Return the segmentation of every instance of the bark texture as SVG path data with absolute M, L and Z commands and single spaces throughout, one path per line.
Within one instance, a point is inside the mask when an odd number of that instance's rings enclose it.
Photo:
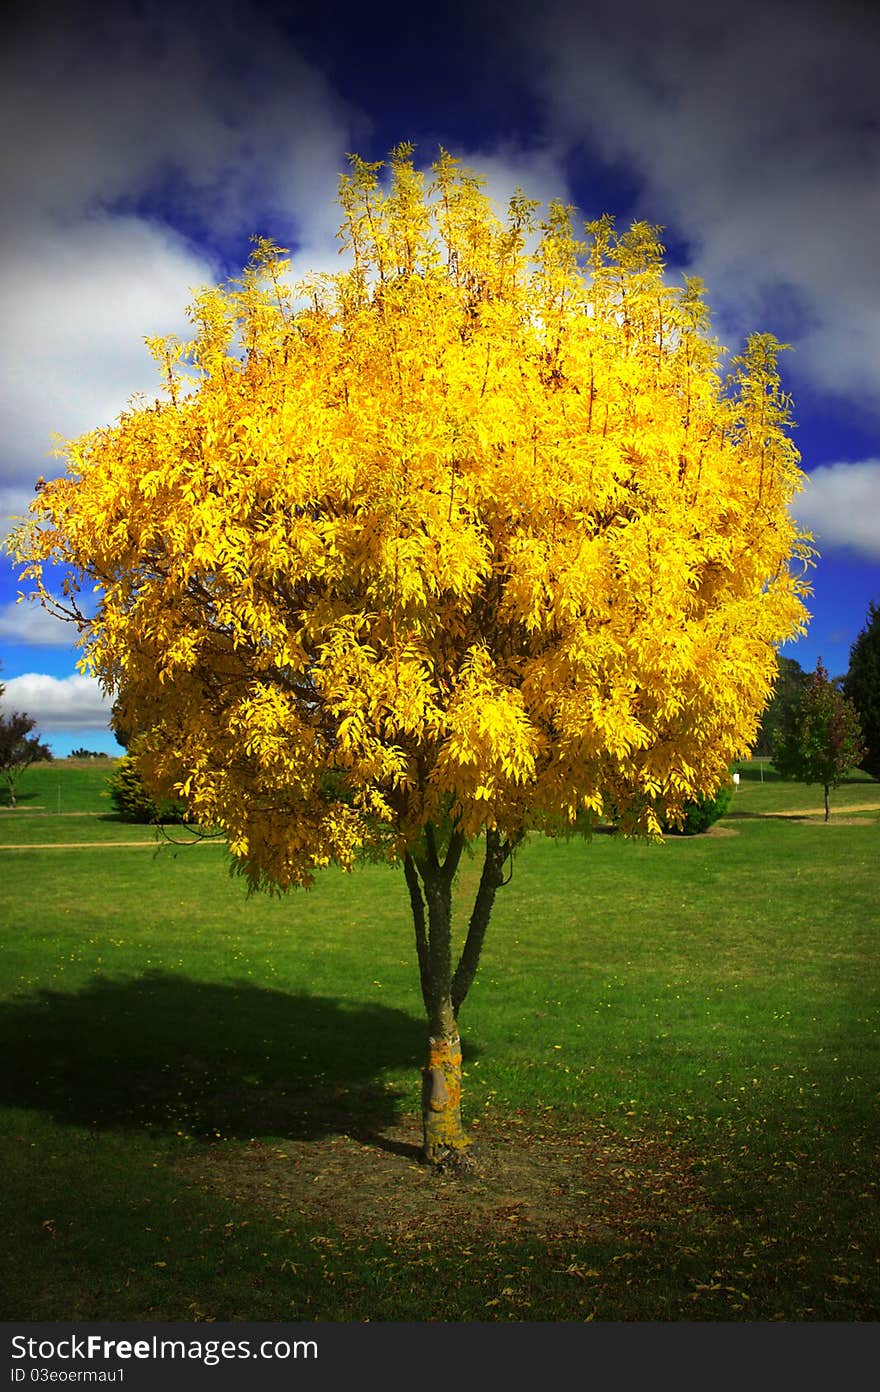
M 422 1106 L 423 1120 L 423 1157 L 427 1163 L 437 1165 L 456 1160 L 471 1142 L 463 1129 L 461 1117 L 461 1064 L 462 1060 L 460 1039 L 457 1034 L 448 1038 L 430 1038 L 428 1062 L 423 1071 Z

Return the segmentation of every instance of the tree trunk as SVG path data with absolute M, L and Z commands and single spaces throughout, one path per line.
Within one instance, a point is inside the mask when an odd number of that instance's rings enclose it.
M 824 785 L 824 799 L 825 815 L 824 819 L 827 823 L 830 818 L 830 808 L 829 789 L 829 785 Z
M 428 1062 L 422 1073 L 423 1160 L 429 1164 L 459 1163 L 470 1141 L 463 1128 L 461 1116 L 461 1043 L 456 1029 L 452 1035 L 429 1038 Z
M 407 853 L 404 864 L 414 922 L 421 986 L 429 1027 L 428 1060 L 422 1072 L 423 1160 L 434 1166 L 468 1167 L 466 1151 L 470 1141 L 464 1130 L 461 1115 L 462 1058 L 457 1015 L 475 975 L 495 895 L 503 881 L 504 866 L 513 848 L 496 830 L 487 831 L 485 860 L 478 891 L 457 968 L 452 971 L 452 883 L 465 842 L 455 831 L 450 837 L 445 859 L 438 857 L 436 830 L 429 824 L 426 830 L 424 851 L 414 856 Z

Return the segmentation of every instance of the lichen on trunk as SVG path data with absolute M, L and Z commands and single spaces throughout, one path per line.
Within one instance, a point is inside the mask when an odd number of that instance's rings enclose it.
M 457 1033 L 451 1037 L 429 1038 L 428 1062 L 423 1071 L 422 1102 L 423 1134 L 423 1157 L 427 1164 L 442 1165 L 451 1162 L 455 1164 L 471 1142 L 463 1128 L 461 1116 L 461 1067 L 462 1059 L 460 1038 Z

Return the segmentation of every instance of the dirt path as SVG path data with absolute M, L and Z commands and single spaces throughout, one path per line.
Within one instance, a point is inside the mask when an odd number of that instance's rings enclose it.
M 154 849 L 159 845 L 167 844 L 187 847 L 198 844 L 220 843 L 220 838 L 204 838 L 186 842 L 159 842 L 155 840 L 99 841 L 81 842 L 12 844 L 0 845 L 0 851 L 20 851 L 49 849 L 58 850 L 113 848 L 128 847 L 150 847 Z
M 791 808 L 775 811 L 738 813 L 734 807 L 725 814 L 725 818 L 735 819 L 739 817 L 786 818 L 817 818 L 824 821 L 824 807 L 815 806 L 807 808 Z M 830 821 L 842 820 L 851 813 L 872 812 L 880 812 L 880 803 L 876 802 L 851 804 L 836 806 L 832 801 Z

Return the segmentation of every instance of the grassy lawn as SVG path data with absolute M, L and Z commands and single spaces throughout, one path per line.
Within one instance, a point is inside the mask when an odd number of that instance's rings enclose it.
M 115 768 L 116 759 L 102 756 L 88 759 L 66 759 L 32 765 L 21 773 L 15 781 L 16 805 L 15 816 L 26 812 L 43 813 L 74 813 L 111 814 L 113 809 L 107 790 L 107 780 Z M 4 782 L 0 787 L 0 812 L 9 811 L 9 790 Z
M 740 772 L 740 784 L 732 798 L 729 814 L 767 815 L 801 813 L 824 819 L 823 790 L 820 785 L 804 785 L 783 780 L 767 759 L 737 765 Z M 875 814 L 880 806 L 880 784 L 859 770 L 852 770 L 840 786 L 830 792 L 831 820 L 858 811 L 872 810 Z
M 880 1315 L 880 1222 L 877 1177 L 880 1057 L 880 978 L 876 912 L 880 785 L 856 777 L 832 795 L 832 823 L 821 824 L 821 794 L 747 767 L 728 816 L 712 835 L 643 847 L 600 834 L 592 843 L 529 841 L 497 903 L 479 975 L 462 1013 L 467 1118 L 481 1170 L 465 1183 L 431 1176 L 417 1164 L 419 1072 L 425 1041 L 403 876 L 381 867 L 323 874 L 310 894 L 248 899 L 219 845 L 156 847 L 153 830 L 116 822 L 99 784 L 110 769 L 57 764 L 29 770 L 21 782 L 20 809 L 0 816 L 3 873 L 2 958 L 0 1125 L 6 1241 L 0 1259 L 3 1318 L 62 1320 L 876 1320 Z M 468 862 L 459 879 L 462 899 L 474 890 L 478 865 Z

